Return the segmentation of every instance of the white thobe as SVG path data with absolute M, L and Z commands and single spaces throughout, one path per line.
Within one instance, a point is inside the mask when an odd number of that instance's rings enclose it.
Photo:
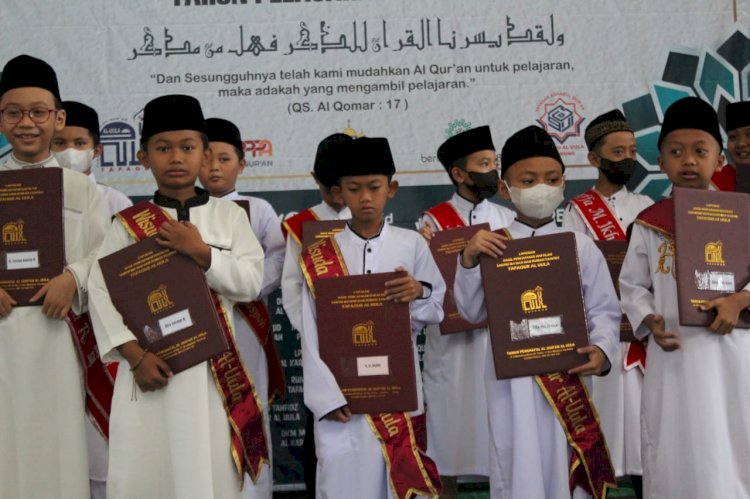
M 299 257 L 302 249 L 293 236 L 289 235 L 286 239 L 286 249 L 282 273 L 281 283 L 283 307 L 291 324 L 297 331 L 301 331 L 302 317 L 302 288 L 305 280 L 299 265 Z M 351 211 L 347 207 L 338 213 L 324 201 L 310 208 L 315 214 L 318 220 L 347 220 L 351 218 Z
M 91 499 L 105 499 L 106 480 L 108 467 L 108 445 L 102 434 L 95 427 L 88 417 L 86 423 L 86 434 L 89 462 L 89 469 L 91 484 Z M 117 213 L 133 205 L 129 197 L 114 188 L 98 183 L 93 172 L 88 175 L 89 180 L 96 185 L 102 201 L 102 205 L 109 220 Z
M 607 376 L 593 378 L 592 398 L 599 412 L 601 428 L 606 438 L 612 462 L 617 476 L 630 475 L 642 475 L 640 439 L 640 410 L 643 376 L 639 367 L 625 371 L 624 364 L 629 343 L 621 342 L 619 355 L 612 359 L 613 368 Z M 648 196 L 632 193 L 624 187 L 609 197 L 600 195 L 611 211 L 624 232 L 642 210 L 653 204 L 653 200 Z M 578 210 L 570 203 L 564 212 L 562 226 L 567 229 L 576 230 L 596 240 L 596 235 L 589 229 Z
M 427 424 L 428 448 L 442 474 L 448 476 L 473 475 L 488 476 L 489 434 L 484 378 L 484 366 L 488 336 L 486 327 L 442 336 L 438 325 L 426 327 L 423 377 Z M 466 225 L 489 223 L 491 230 L 507 227 L 513 222 L 515 215 L 513 211 L 485 200 L 476 205 L 455 193 L 449 201 Z M 433 230 L 439 230 L 438 225 L 431 215 L 425 213 L 419 225 L 429 223 Z
M 117 213 L 133 205 L 132 202 L 128 196 L 116 189 L 104 184 L 98 183 L 93 172 L 87 176 L 91 181 L 96 184 L 105 207 L 110 216 L 113 216 Z
M 668 246 L 668 238 L 661 233 L 634 223 L 628 250 L 620 277 L 620 289 L 623 306 L 638 338 L 646 337 L 650 332 L 642 320 L 651 313 L 664 316 L 666 331 L 678 332 L 681 344 L 679 349 L 668 353 L 653 341 L 649 341 L 647 350 L 648 362 L 643 384 L 641 416 L 644 496 L 652 499 L 697 498 L 705 499 L 750 498 L 750 392 L 747 381 L 750 377 L 750 329 L 737 329 L 725 336 L 713 334 L 705 327 L 679 326 L 676 283 L 673 258 L 664 252 Z
M 566 499 L 571 497 L 568 481 L 570 448 L 563 428 L 533 377 L 523 377 L 506 380 L 496 380 L 492 349 L 488 347 L 485 368 L 485 380 L 491 437 L 490 462 L 490 485 L 492 499 Z M 618 358 L 619 344 L 619 328 L 621 313 L 612 281 L 602 254 L 589 238 L 576 233 L 576 241 L 586 314 L 591 344 L 599 347 L 609 359 Z M 459 261 L 454 288 L 456 301 L 460 314 L 469 321 L 478 322 L 486 319 L 485 301 L 479 265 L 469 269 L 464 268 Z M 551 222 L 536 229 L 516 221 L 508 228 L 513 238 L 540 236 L 564 231 Z M 590 497 L 580 488 L 576 488 L 574 498 Z
M 263 282 L 260 299 L 267 305 L 268 295 L 279 287 L 284 259 L 285 246 L 277 214 L 268 202 L 260 198 L 241 195 L 234 191 L 222 197 L 227 200 L 245 200 L 249 202 L 250 221 L 252 229 L 264 252 L 264 267 Z M 237 348 L 252 379 L 257 393 L 263 403 L 264 422 L 269 451 L 272 451 L 268 399 L 268 388 L 269 380 L 267 359 L 255 332 L 251 328 L 235 308 L 234 313 L 235 335 Z M 268 468 L 264 467 L 256 485 L 247 489 L 247 499 L 260 499 L 272 495 L 272 467 Z M 274 341 L 272 337 L 268 341 Z
M 42 313 L 41 306 L 13 307 L 8 317 L 0 320 L 0 443 L 0 498 L 40 498 L 81 499 L 89 496 L 89 475 L 85 433 L 85 411 L 82 373 L 71 332 L 64 321 L 46 318 Z M 87 281 L 90 269 L 106 230 L 107 219 L 96 187 L 81 173 L 63 169 L 65 256 L 68 270 L 74 275 L 78 287 L 73 302 L 73 312 L 82 314 L 87 308 Z M 32 166 L 18 161 L 12 155 L 0 170 L 15 170 Z M 58 167 L 57 162 L 51 157 L 37 166 Z
M 140 497 L 157 497 L 161 499 L 240 499 L 244 497 L 230 452 L 231 447 L 229 425 L 221 397 L 215 385 L 208 361 L 201 363 L 174 376 L 164 389 L 145 393 L 138 390 L 136 399 L 131 398 L 134 380 L 128 365 L 116 348 L 136 339 L 110 300 L 98 262 L 92 269 L 90 280 L 91 314 L 99 347 L 103 360 L 120 362 L 113 399 L 110 426 L 110 467 L 107 485 L 108 499 L 130 499 Z M 263 269 L 263 252 L 247 221 L 247 217 L 243 209 L 229 201 L 209 197 L 205 203 L 188 209 L 189 221 L 199 228 L 203 241 L 211 247 L 211 266 L 205 273 L 208 285 L 218 294 L 224 310 L 230 310 L 236 302 L 250 301 L 257 298 L 261 288 Z M 135 242 L 119 221 L 114 221 L 98 254 L 99 259 Z M 178 219 L 175 208 L 162 208 L 170 217 Z
M 315 438 L 317 459 L 316 499 L 356 498 L 361 499 L 384 499 L 393 497 L 388 481 L 381 445 L 369 425 L 365 415 L 353 415 L 348 423 L 335 422 L 322 419 L 326 414 L 347 404 L 346 400 L 327 365 L 320 359 L 314 299 L 305 284 L 303 291 L 302 357 L 305 403 L 315 417 Z M 427 298 L 414 300 L 410 304 L 412 341 L 415 346 L 413 359 L 415 372 L 419 372 L 416 344 L 416 335 L 424 325 L 438 323 L 443 319 L 442 302 L 445 291 L 445 284 L 422 236 L 416 232 L 384 224 L 379 235 L 368 239 L 361 238 L 348 227 L 335 236 L 350 275 L 390 272 L 401 266 L 415 279 L 430 284 L 433 289 Z M 423 402 L 421 380 L 417 375 L 418 410 L 411 415 L 423 414 Z

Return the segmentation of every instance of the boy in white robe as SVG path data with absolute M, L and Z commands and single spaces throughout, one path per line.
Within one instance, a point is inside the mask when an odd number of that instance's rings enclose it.
M 286 241 L 286 248 L 281 280 L 282 298 L 282 305 L 292 327 L 298 331 L 302 331 L 302 291 L 305 280 L 299 264 L 299 258 L 302 248 L 302 226 L 306 221 L 321 220 L 348 220 L 351 216 L 350 210 L 343 203 L 339 197 L 332 194 L 331 189 L 337 182 L 328 157 L 330 149 L 340 142 L 353 140 L 352 136 L 342 133 L 335 133 L 324 138 L 318 145 L 311 175 L 318 186 L 321 202 L 314 206 L 302 210 L 282 222 L 282 231 Z M 311 412 L 306 407 L 306 421 L 302 457 L 306 490 L 312 494 L 316 487 L 315 478 L 316 463 L 312 416 Z
M 740 311 L 750 306 L 750 284 L 742 291 L 709 301 L 702 308 L 715 314 L 715 320 L 707 327 L 688 327 L 679 325 L 675 271 L 674 218 L 671 198 L 660 201 L 640 214 L 633 226 L 627 253 L 620 276 L 620 289 L 623 306 L 638 338 L 648 338 L 648 366 L 644 376 L 641 417 L 644 496 L 655 499 L 690 497 L 705 499 L 750 497 L 750 433 L 747 426 L 750 415 L 750 396 L 745 375 L 750 365 L 750 329 L 735 329 Z M 660 168 L 675 186 L 709 190 L 712 174 L 723 167 L 722 140 L 716 113 L 709 104 L 697 98 L 689 97 L 675 102 L 666 112 L 658 141 Z
M 286 249 L 281 282 L 283 306 L 291 325 L 297 330 L 301 332 L 302 291 L 305 279 L 299 265 L 299 256 L 302 249 L 302 226 L 305 221 L 316 220 L 347 220 L 352 216 L 349 208 L 345 206 L 340 198 L 332 194 L 331 190 L 336 184 L 336 179 L 330 163 L 329 152 L 337 143 L 354 140 L 351 136 L 341 133 L 336 133 L 327 137 L 320 142 L 317 149 L 313 169 L 311 174 L 319 188 L 321 198 L 321 202 L 313 207 L 307 208 L 284 220 L 282 227 L 283 234 L 286 239 Z
M 103 151 L 103 147 L 100 141 L 100 127 L 98 114 L 94 109 L 84 104 L 74 101 L 63 101 L 62 107 L 66 112 L 66 126 L 54 135 L 51 145 L 52 153 L 62 167 L 71 169 L 87 175 L 97 187 L 108 214 L 112 216 L 122 210 L 132 206 L 132 201 L 123 193 L 109 186 L 97 182 L 93 170 L 94 160 L 101 157 Z
M 107 487 L 108 499 L 130 499 L 138 497 L 157 497 L 161 499 L 242 499 L 242 467 L 233 460 L 230 423 L 208 360 L 175 375 L 161 358 L 141 347 L 110 299 L 98 262 L 92 270 L 90 279 L 92 315 L 99 348 L 104 360 L 120 361 L 113 400 L 110 427 L 110 463 Z M 158 230 L 157 241 L 164 247 L 171 248 L 190 257 L 204 270 L 208 285 L 218 296 L 223 311 L 230 311 L 234 303 L 254 300 L 260 292 L 263 272 L 263 252 L 248 223 L 245 211 L 230 201 L 213 198 L 194 185 L 201 167 L 208 158 L 204 119 L 198 101 L 189 96 L 169 95 L 152 100 L 145 107 L 139 161 L 154 174 L 158 188 L 153 201 L 139 205 L 170 217 Z M 98 256 L 103 257 L 134 243 L 135 239 L 119 219 L 111 225 Z M 256 463 L 261 468 L 266 465 L 260 458 Z M 133 397 L 134 382 L 139 388 Z M 230 324 L 232 314 L 225 314 Z
M 256 308 L 258 312 L 269 319 L 265 324 L 255 323 L 259 330 L 255 332 L 237 306 L 233 309 L 236 343 L 262 402 L 267 439 L 270 439 L 270 424 L 268 416 L 268 406 L 274 395 L 273 390 L 284 388 L 276 386 L 269 390 L 269 361 L 274 365 L 276 376 L 281 375 L 281 380 L 274 381 L 283 383 L 283 373 L 276 354 L 267 305 L 268 296 L 279 287 L 284 259 L 284 241 L 276 212 L 266 200 L 257 197 L 241 195 L 236 191 L 236 182 L 246 165 L 240 131 L 232 122 L 218 118 L 208 118 L 206 122 L 206 131 L 212 156 L 200 171 L 199 179 L 211 196 L 232 201 L 243 200 L 248 202 L 251 227 L 264 252 L 264 266 L 263 283 L 259 300 L 242 306 Z M 247 499 L 270 497 L 272 493 L 272 469 L 264 469 L 255 487 L 248 487 Z M 269 360 L 263 347 L 273 349 Z M 259 337 L 270 343 L 260 344 Z
M 490 486 L 492 499 L 555 499 L 589 497 L 578 483 L 572 494 L 569 482 L 569 464 L 572 451 L 564 430 L 548 401 L 533 377 L 523 377 L 506 380 L 496 380 L 492 350 L 488 347 L 485 376 L 491 438 L 490 453 Z M 513 239 L 562 232 L 553 221 L 554 210 L 563 201 L 564 167 L 553 141 L 543 129 L 532 126 L 515 133 L 504 145 L 501 156 L 502 171 L 501 196 L 512 201 L 517 211 L 517 219 L 507 228 Z M 591 239 L 576 233 L 576 242 L 591 345 L 578 349 L 578 353 L 588 355 L 588 362 L 568 372 L 582 376 L 597 375 L 610 370 L 610 358 L 616 358 L 618 349 L 620 310 L 613 284 L 603 257 Z M 481 253 L 495 258 L 501 256 L 505 246 L 504 237 L 490 231 L 479 231 L 469 242 L 459 259 L 454 289 L 458 310 L 467 321 L 478 322 L 487 317 L 478 257 Z M 598 498 L 604 491 L 596 490 Z
M 110 218 L 123 209 L 133 205 L 126 195 L 111 187 L 97 182 L 92 170 L 94 160 L 101 156 L 103 148 L 100 142 L 100 131 L 98 114 L 90 106 L 74 101 L 63 101 L 62 106 L 66 113 L 66 123 L 63 129 L 54 134 L 51 145 L 52 154 L 61 166 L 87 175 L 91 182 L 95 184 L 101 197 L 104 208 Z M 104 499 L 106 495 L 106 480 L 108 465 L 108 445 L 102 433 L 87 418 L 86 425 L 86 435 L 88 451 L 91 494 L 91 499 Z M 112 375 L 116 375 L 117 367 L 115 362 L 108 366 Z
M 350 275 L 377 273 L 405 270 L 409 275 L 387 282 L 386 299 L 408 304 L 411 315 L 411 339 L 415 344 L 417 332 L 426 324 L 438 323 L 442 318 L 442 302 L 445 291 L 445 285 L 425 241 L 417 232 L 390 226 L 385 222 L 384 211 L 386 201 L 395 195 L 399 183 L 391 179 L 395 169 L 387 140 L 378 138 L 362 138 L 337 144 L 334 151 L 335 170 L 339 179 L 333 190 L 339 192 L 352 213 L 352 219 L 343 231 L 332 238 L 337 246 Z M 302 334 L 304 389 L 305 403 L 314 414 L 316 452 L 318 460 L 315 498 L 332 499 L 355 497 L 359 499 L 379 499 L 394 498 L 394 493 L 389 472 L 399 472 L 399 466 L 387 467 L 383 447 L 368 421 L 369 415 L 351 414 L 347 402 L 329 368 L 322 360 L 319 353 L 315 303 L 307 284 L 304 288 L 302 319 Z M 422 493 L 436 498 L 439 485 L 427 478 Z M 418 410 L 411 414 L 416 417 L 423 413 L 422 388 L 417 374 Z M 422 455 L 425 466 L 434 470 L 434 465 L 427 457 Z M 415 345 L 413 358 L 415 373 L 419 372 Z M 410 448 L 415 454 L 419 451 L 412 441 Z
M 66 499 L 81 499 L 89 496 L 89 477 L 85 433 L 85 412 L 82 372 L 71 332 L 64 319 L 70 309 L 79 315 L 87 310 L 87 277 L 106 228 L 107 218 L 95 186 L 79 173 L 63 169 L 63 215 L 66 267 L 60 275 L 50 280 L 33 298 L 38 306 L 18 307 L 19 303 L 0 287 L 0 401 L 0 495 L 4 498 L 51 497 Z M 65 112 L 60 109 L 60 98 L 56 76 L 52 68 L 43 61 L 27 56 L 19 56 L 7 62 L 0 80 L 0 129 L 13 147 L 13 152 L 0 170 L 14 170 L 59 166 L 50 152 L 50 143 L 54 133 L 65 126 Z
M 440 471 L 443 490 L 441 498 L 457 498 L 457 480 L 459 476 L 488 476 L 489 434 L 484 383 L 484 363 L 487 345 L 487 327 L 442 336 L 438 325 L 427 327 L 424 357 L 423 377 L 425 397 L 428 448 Z M 498 186 L 497 156 L 488 125 L 458 133 L 445 141 L 438 149 L 437 155 L 457 190 L 449 200 L 426 211 L 420 223 L 420 232 L 429 241 L 436 231 L 485 223 L 495 227 L 508 227 L 516 216 L 513 211 L 489 201 L 497 192 Z
M 593 188 L 571 200 L 563 215 L 562 227 L 583 233 L 595 240 L 625 240 L 627 229 L 641 211 L 654 203 L 650 197 L 629 191 L 626 186 L 637 165 L 637 147 L 635 137 L 623 114 L 618 110 L 613 110 L 596 117 L 586 128 L 585 139 L 589 152 L 588 157 L 590 164 L 598 169 L 598 178 Z M 640 444 L 640 404 L 645 356 L 645 347 L 639 342 L 621 342 L 620 355 L 613 360 L 613 368 L 606 377 L 593 377 L 592 398 L 599 412 L 601 424 L 617 476 L 629 475 L 637 498 L 642 498 Z

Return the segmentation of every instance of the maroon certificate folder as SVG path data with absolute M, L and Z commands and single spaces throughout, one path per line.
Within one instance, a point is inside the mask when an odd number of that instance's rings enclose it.
M 319 220 L 315 221 L 307 221 L 302 224 L 302 244 L 303 248 L 307 248 L 311 244 L 320 239 L 330 237 L 344 230 L 346 224 L 346 220 Z
M 679 321 L 683 326 L 707 326 L 713 321 L 715 314 L 700 311 L 697 307 L 703 303 L 720 296 L 734 293 L 742 289 L 750 280 L 750 197 L 744 193 L 723 192 L 674 187 L 673 191 L 674 207 L 675 257 L 676 261 Z M 750 313 L 746 309 L 740 314 L 737 327 L 750 327 Z
M 36 168 L 0 172 L 0 228 L 2 232 L 2 241 L 0 247 L 0 287 L 16 300 L 18 306 L 41 305 L 43 300 L 30 304 L 29 299 L 52 278 L 62 273 L 66 264 L 65 255 L 63 209 L 63 172 L 61 168 Z
M 228 350 L 229 346 L 224 336 L 214 303 L 201 268 L 191 259 L 170 249 L 159 246 L 154 237 L 150 237 L 98 260 L 112 301 L 127 326 L 135 335 L 141 347 L 147 348 L 169 364 L 175 374 Z
M 601 240 L 595 242 L 605 258 L 618 298 L 620 297 L 619 276 L 628 246 L 628 241 L 624 240 L 617 240 L 607 241 Z M 620 333 L 620 341 L 625 342 L 638 341 L 634 334 L 633 330 L 625 314 L 621 316 Z
M 480 261 L 496 375 L 498 380 L 567 370 L 587 362 L 587 356 L 576 353 L 576 349 L 589 345 L 588 331 L 574 234 L 570 232 L 506 241 L 506 249 L 500 258 L 481 257 Z
M 315 295 L 320 356 L 332 372 L 353 413 L 406 412 L 416 410 L 418 405 L 410 315 L 408 304 L 384 300 L 385 282 L 404 275 L 403 271 L 373 274 L 319 279 L 315 283 Z
M 486 322 L 473 324 L 460 317 L 456 306 L 453 291 L 453 287 L 458 260 L 458 255 L 463 249 L 474 234 L 482 229 L 489 230 L 489 224 L 484 223 L 476 225 L 440 231 L 435 232 L 429 245 L 434 259 L 442 275 L 447 287 L 443 305 L 444 318 L 440 325 L 440 331 L 443 335 L 466 331 L 486 326 Z

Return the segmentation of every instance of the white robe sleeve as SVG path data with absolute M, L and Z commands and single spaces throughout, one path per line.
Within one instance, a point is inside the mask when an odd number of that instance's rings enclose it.
M 322 360 L 319 353 L 319 346 L 315 304 L 307 285 L 305 284 L 302 291 L 301 302 L 302 308 L 301 312 L 302 322 L 300 332 L 302 351 L 302 361 L 304 385 L 304 403 L 313 413 L 317 419 L 321 419 L 330 412 L 347 404 L 346 400 L 329 368 Z
M 633 224 L 630 240 L 619 278 L 621 300 L 623 309 L 634 328 L 634 333 L 636 337 L 641 339 L 646 337 L 651 332 L 643 323 L 644 318 L 651 314 L 656 314 L 648 250 L 648 235 L 649 230 L 638 224 Z
M 572 202 L 570 202 L 564 211 L 563 215 L 562 224 L 563 229 L 576 231 L 590 236 L 590 232 L 586 224 L 578 211 L 574 206 Z
M 236 209 L 227 212 L 226 216 L 231 218 L 229 223 L 232 231 L 232 245 L 230 250 L 221 250 L 211 246 L 211 266 L 205 273 L 208 286 L 217 293 L 234 302 L 248 302 L 257 299 L 260 293 L 263 280 L 263 251 L 251 228 L 248 224 L 245 212 L 235 204 L 231 206 Z
M 485 321 L 487 317 L 484 292 L 480 267 L 479 264 L 471 268 L 465 268 L 461 263 L 461 255 L 459 254 L 457 260 L 457 270 L 454 283 L 454 297 L 459 314 L 467 321 L 473 323 L 477 323 Z
M 137 340 L 135 336 L 125 325 L 122 317 L 112 302 L 102 274 L 98 260 L 92 267 L 88 283 L 90 299 L 90 314 L 100 355 L 104 362 L 121 361 L 123 360 L 116 348 L 130 341 Z M 119 221 L 115 221 L 111 225 L 97 255 L 97 259 L 103 258 L 135 242 L 132 239 Z
M 619 343 L 620 322 L 622 313 L 615 289 L 604 257 L 593 241 L 584 235 L 576 234 L 576 239 L 579 256 L 584 301 L 591 344 L 600 348 L 606 356 L 610 363 L 619 359 L 620 341 Z M 605 366 L 607 372 L 610 366 Z
M 259 240 L 264 252 L 264 274 L 261 292 L 261 298 L 265 298 L 279 287 L 281 282 L 282 270 L 284 264 L 285 244 L 277 214 L 268 202 L 259 198 L 252 198 L 251 203 L 251 222 L 254 231 Z
M 80 215 L 85 219 L 79 226 L 84 229 L 82 236 L 83 240 L 74 242 L 82 246 L 84 256 L 76 261 L 68 262 L 66 269 L 72 273 L 76 282 L 77 289 L 72 306 L 73 313 L 80 314 L 87 310 L 88 298 L 88 280 L 91 269 L 96 260 L 99 247 L 104 239 L 107 230 L 108 222 L 105 208 L 96 186 L 86 179 L 85 183 L 80 181 L 75 186 L 76 198 L 75 202 L 80 203 L 85 202 L 84 213 Z M 69 189 L 73 192 L 70 188 L 72 184 L 66 181 Z M 66 211 L 70 208 L 66 205 Z M 78 196 L 83 197 L 82 201 Z M 76 235 L 66 235 L 76 237 Z
M 298 331 L 302 331 L 302 292 L 304 281 L 304 277 L 299 262 L 299 258 L 301 251 L 300 247 L 291 235 L 287 237 L 286 248 L 281 280 L 282 298 L 283 307 L 292 326 Z
M 415 263 L 413 275 L 415 279 L 431 286 L 431 292 L 425 290 L 425 294 L 430 293 L 427 297 L 414 300 L 410 303 L 412 329 L 419 331 L 426 325 L 437 324 L 443 320 L 443 302 L 446 290 L 446 285 L 426 242 L 421 235 L 416 239 L 415 258 Z

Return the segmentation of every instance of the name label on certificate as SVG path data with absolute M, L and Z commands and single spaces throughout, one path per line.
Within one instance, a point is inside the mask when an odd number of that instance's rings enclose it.
M 557 334 L 563 334 L 562 321 L 562 316 L 554 316 L 550 317 L 547 317 L 528 319 L 530 336 L 533 338 L 543 336 Z
M 366 376 L 389 375 L 390 371 L 389 370 L 388 356 L 371 356 L 367 357 L 357 357 L 357 376 Z
M 12 270 L 35 269 L 40 267 L 39 258 L 39 253 L 36 249 L 35 251 L 27 251 L 6 253 L 6 270 Z
M 696 289 L 701 290 L 717 291 L 734 293 L 735 289 L 735 278 L 734 273 L 728 272 L 715 272 L 711 271 L 703 272 L 696 271 L 695 272 L 695 277 Z
M 184 330 L 193 325 L 193 322 L 190 316 L 189 309 L 185 309 L 181 311 L 165 317 L 159 320 L 159 326 L 164 337 L 174 333 Z

